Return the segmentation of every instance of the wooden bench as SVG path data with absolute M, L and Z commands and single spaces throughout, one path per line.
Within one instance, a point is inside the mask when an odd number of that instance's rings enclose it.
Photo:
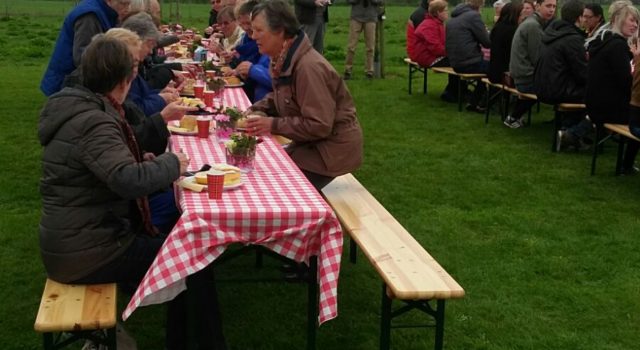
M 571 113 L 578 112 L 586 110 L 586 105 L 577 103 L 559 103 L 554 106 L 554 125 L 552 139 L 552 152 L 558 152 L 558 131 L 560 130 L 562 123 L 562 119 L 565 113 Z
M 427 72 L 428 68 L 420 66 L 417 62 L 412 61 L 410 58 L 404 58 L 404 62 L 408 65 L 409 70 L 408 91 L 411 96 L 412 92 L 412 86 L 413 74 L 419 72 L 423 72 L 423 94 L 427 94 Z
M 322 190 L 327 201 L 334 209 L 345 230 L 351 237 L 351 261 L 355 263 L 356 251 L 354 240 L 364 253 L 383 280 L 382 293 L 380 349 L 389 349 L 392 319 L 414 309 L 422 311 L 434 318 L 436 324 L 422 327 L 435 327 L 435 350 L 441 350 L 443 345 L 445 300 L 464 297 L 464 290 L 411 235 L 350 173 L 339 177 L 334 180 Z M 406 305 L 392 312 L 392 299 L 402 300 Z M 431 300 L 435 301 L 435 308 L 430 304 Z
M 476 73 L 456 73 L 452 67 L 432 67 L 431 69 L 435 72 L 458 76 L 461 81 L 468 81 L 475 85 L 479 84 L 481 79 L 486 77 L 486 74 Z M 458 112 L 462 111 L 462 105 L 464 98 L 462 91 L 463 84 L 458 84 Z
M 617 175 L 622 174 L 622 165 L 625 146 L 628 140 L 632 140 L 640 142 L 640 139 L 630 133 L 628 125 L 606 123 L 602 126 L 596 126 L 596 143 L 594 144 L 593 151 L 591 171 L 591 175 L 595 174 L 596 161 L 599 147 L 601 145 L 607 140 L 619 134 L 619 139 L 614 139 L 618 144 L 615 173 Z M 604 131 L 608 132 L 607 136 L 602 137 Z
M 37 332 L 43 333 L 44 349 L 60 349 L 80 339 L 89 339 L 97 343 L 107 345 L 109 350 L 116 349 L 116 284 L 70 285 L 60 283 L 47 279 L 34 327 Z M 106 335 L 103 337 L 96 333 L 95 330 L 106 330 Z

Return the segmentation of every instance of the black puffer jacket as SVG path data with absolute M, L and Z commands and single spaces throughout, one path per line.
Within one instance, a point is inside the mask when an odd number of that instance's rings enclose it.
M 555 20 L 545 29 L 542 39 L 540 57 L 537 63 L 534 75 L 534 87 L 539 100 L 544 103 L 553 104 L 564 102 L 578 103 L 584 101 L 587 81 L 587 66 L 586 51 L 584 47 L 585 35 L 573 24 L 564 20 Z
M 49 277 L 60 282 L 70 282 L 86 276 L 119 256 L 128 246 L 141 226 L 134 200 L 168 186 L 179 177 L 179 162 L 176 156 L 168 153 L 159 156 L 152 161 L 137 163 L 126 142 L 118 120 L 119 116 L 109 102 L 87 90 L 78 88 L 66 88 L 51 97 L 41 113 L 38 132 L 39 140 L 44 147 L 42 158 L 42 177 L 40 183 L 40 190 L 42 198 L 42 216 L 40 224 L 40 246 L 42 258 Z
M 590 42 L 588 50 L 589 54 L 588 71 L 588 82 L 586 94 L 586 103 L 588 115 L 594 123 L 610 123 L 627 124 L 629 117 L 629 106 L 631 95 L 632 78 L 630 64 L 632 57 L 626 39 L 620 35 L 607 30 Z

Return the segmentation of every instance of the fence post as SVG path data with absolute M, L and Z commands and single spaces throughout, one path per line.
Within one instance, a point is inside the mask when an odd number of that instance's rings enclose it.
M 376 78 L 384 78 L 384 20 L 386 19 L 384 5 L 380 6 L 380 12 L 378 16 L 378 20 L 376 24 L 376 41 L 374 55 L 374 74 Z

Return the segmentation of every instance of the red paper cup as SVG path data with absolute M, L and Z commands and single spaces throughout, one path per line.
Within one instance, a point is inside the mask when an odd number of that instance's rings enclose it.
M 221 199 L 223 191 L 224 183 L 224 172 L 211 170 L 207 174 L 207 188 L 209 199 Z
M 207 138 L 209 137 L 210 129 L 211 118 L 207 116 L 199 116 L 196 121 L 197 123 L 198 133 L 198 137 L 203 138 Z
M 204 87 L 206 87 L 202 84 L 194 84 L 193 87 L 194 94 L 195 98 L 203 99 L 204 97 Z
M 216 94 L 215 91 L 204 91 L 204 102 L 207 107 L 209 107 L 213 108 L 214 106 L 214 98 Z

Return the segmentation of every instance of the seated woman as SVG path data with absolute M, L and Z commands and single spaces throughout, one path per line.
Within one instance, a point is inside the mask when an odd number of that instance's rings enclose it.
M 489 80 L 493 83 L 504 84 L 505 72 L 508 72 L 509 68 L 510 56 L 512 40 L 518 25 L 521 12 L 524 6 L 519 3 L 508 3 L 501 9 L 501 15 L 495 25 L 490 34 L 490 39 L 492 47 L 488 73 Z
M 640 14 L 632 4 L 624 4 L 612 17 L 609 29 L 605 29 L 590 42 L 588 49 L 589 56 L 587 76 L 586 103 L 588 115 L 593 122 L 600 126 L 605 123 L 629 124 L 629 114 L 632 85 L 632 77 L 629 63 L 632 58 L 636 63 L 640 58 L 640 51 L 636 44 L 630 49 L 627 40 L 637 34 Z M 631 174 L 637 172 L 634 163 L 640 146 L 638 142 L 630 141 L 623 159 L 623 173 Z
M 152 115 L 161 111 L 167 104 L 178 100 L 179 96 L 178 92 L 174 89 L 168 87 L 162 90 L 152 89 L 142 76 L 137 75 L 132 83 L 129 93 L 128 99 L 135 103 L 146 115 Z M 143 42 L 143 50 L 137 60 L 141 63 L 151 53 L 152 49 L 156 47 L 158 36 L 158 31 L 151 16 L 143 11 L 127 18 L 122 24 L 122 28 L 126 28 L 138 34 Z
M 81 61 L 83 86 L 66 88 L 50 97 L 42 111 L 39 122 L 38 136 L 43 148 L 40 188 L 42 199 L 42 215 L 40 225 L 40 249 L 43 262 L 49 278 L 64 283 L 90 284 L 115 282 L 122 287 L 137 286 L 163 244 L 163 238 L 153 236 L 146 197 L 150 193 L 168 186 L 186 170 L 189 163 L 187 156 L 180 153 L 166 153 L 148 161 L 139 151 L 133 132 L 124 118 L 122 107 L 135 73 L 135 61 L 126 45 L 119 41 L 98 36 L 87 47 Z M 217 301 L 209 295 L 216 292 L 209 283 L 210 276 L 205 273 L 190 275 L 190 280 L 197 281 L 198 289 L 207 289 L 208 297 L 198 301 L 208 311 L 198 313 L 198 323 L 209 323 L 214 329 L 201 330 L 201 345 L 206 346 L 214 341 L 214 337 L 224 345 L 220 327 Z M 169 303 L 167 322 L 167 349 L 182 349 L 187 336 L 185 298 L 182 294 Z
M 268 55 L 272 61 L 271 72 L 274 92 L 267 94 L 265 98 L 253 105 L 249 110 L 265 112 L 268 116 L 248 119 L 247 130 L 258 135 L 271 133 L 285 136 L 294 142 L 287 147 L 287 152 L 315 188 L 319 190 L 337 176 L 348 173 L 358 168 L 362 161 L 363 144 L 362 133 L 357 117 L 353 100 L 343 80 L 330 63 L 313 48 L 308 38 L 299 28 L 299 24 L 290 6 L 283 0 L 274 0 L 258 4 L 251 13 L 253 37 L 256 41 L 261 53 Z
M 240 5 L 236 10 L 236 15 L 238 22 L 244 33 L 240 42 L 236 47 L 230 66 L 234 69 L 227 72 L 225 75 L 234 75 L 239 77 L 243 80 L 245 84 L 243 88 L 249 99 L 253 102 L 259 101 L 268 93 L 272 91 L 271 77 L 269 73 L 270 60 L 268 56 L 260 53 L 256 43 L 252 38 L 251 21 L 251 13 L 253 9 L 259 1 L 251 0 Z
M 243 30 L 237 23 L 233 7 L 231 6 L 226 6 L 220 10 L 217 16 L 217 22 L 221 32 L 222 37 L 220 38 L 220 42 L 212 41 L 209 46 L 209 50 L 219 55 L 227 61 L 231 61 L 232 57 L 232 52 L 239 43 L 242 38 Z M 214 34 L 215 37 L 218 34 Z
M 415 41 L 412 59 L 423 67 L 446 67 L 450 66 L 449 60 L 446 56 L 445 45 L 445 28 L 444 23 L 448 18 L 448 5 L 446 1 L 442 0 L 435 0 L 428 4 L 428 12 L 425 16 L 425 18 L 415 30 Z M 457 102 L 458 85 L 459 81 L 458 77 L 450 74 L 448 84 L 440 98 L 449 102 Z

